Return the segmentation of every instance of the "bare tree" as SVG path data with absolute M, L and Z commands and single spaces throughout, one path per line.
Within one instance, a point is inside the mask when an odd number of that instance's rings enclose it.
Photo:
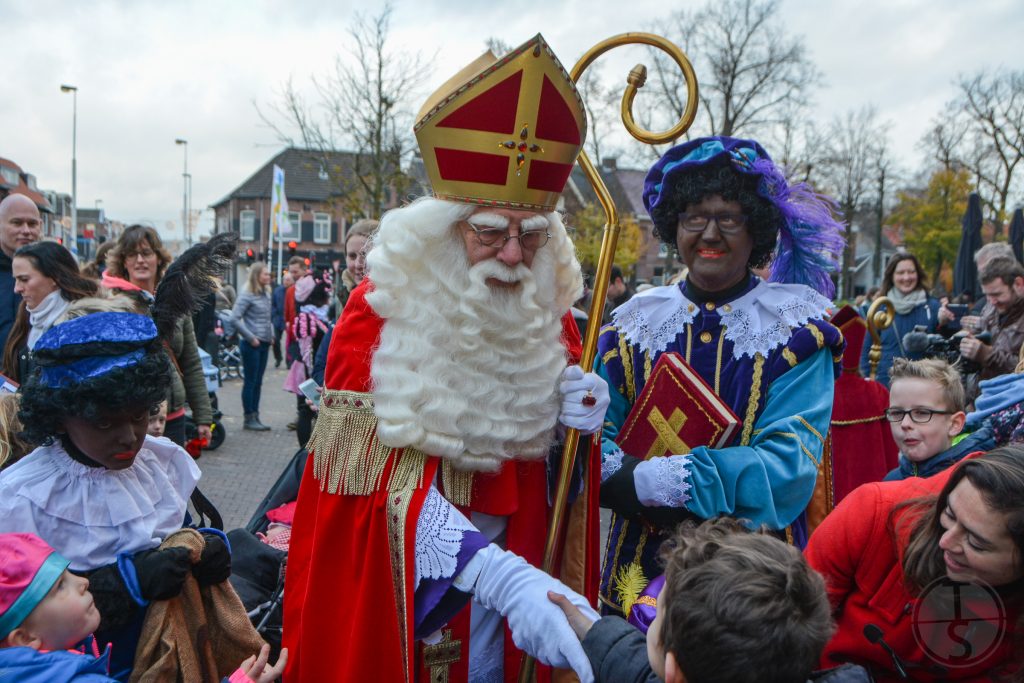
M 944 170 L 954 170 L 958 167 L 963 165 L 961 161 L 961 150 L 968 131 L 968 122 L 961 112 L 955 110 L 951 111 L 947 109 L 933 120 L 932 126 L 921 140 L 920 147 Z
M 728 135 L 748 135 L 763 134 L 778 126 L 797 121 L 809 104 L 811 93 L 821 82 L 820 72 L 809 58 L 802 38 L 787 36 L 778 15 L 779 0 L 724 0 L 710 3 L 697 10 L 678 10 L 669 21 L 669 37 L 682 47 L 694 64 L 700 86 L 701 111 L 705 121 L 697 129 L 703 134 Z M 661 109 L 677 119 L 684 111 L 686 91 L 683 76 L 672 61 L 660 54 L 655 59 L 654 73 Z
M 974 153 L 966 157 L 967 165 L 976 177 L 983 197 L 987 195 L 989 205 L 1000 221 L 1005 219 L 1009 196 L 1014 185 L 1016 171 L 1024 154 L 1024 71 L 999 71 L 992 73 L 981 71 L 973 76 L 959 78 L 962 110 L 970 122 L 969 145 Z
M 616 158 L 622 150 L 609 142 L 616 137 L 611 134 L 615 129 L 619 114 L 618 104 L 622 92 L 616 92 L 613 87 L 604 84 L 600 65 L 592 65 L 581 77 L 577 84 L 577 88 L 583 101 L 587 117 L 588 129 L 585 149 L 595 165 L 601 168 L 604 158 Z
M 306 102 L 289 79 L 267 115 L 256 106 L 259 114 L 285 144 L 295 145 L 295 132 L 303 147 L 323 153 L 324 170 L 334 178 L 350 210 L 379 216 L 394 196 L 400 196 L 409 183 L 401 168 L 414 146 L 411 102 L 415 101 L 418 89 L 429 72 L 428 64 L 420 55 L 393 50 L 388 40 L 392 7 L 389 3 L 375 16 L 357 15 L 350 29 L 349 54 L 336 57 L 333 71 L 324 76 L 312 76 L 317 102 Z M 332 167 L 328 153 L 343 148 L 354 150 L 354 172 L 351 176 L 342 169 Z
M 856 234 L 853 229 L 853 218 L 864 203 L 876 182 L 878 169 L 888 162 L 881 161 L 885 156 L 884 127 L 878 123 L 875 109 L 869 106 L 834 119 L 815 146 L 822 153 L 815 167 L 818 184 L 834 196 L 846 221 L 846 245 L 843 256 L 839 290 L 841 298 L 851 298 L 853 293 L 854 260 L 856 252 Z

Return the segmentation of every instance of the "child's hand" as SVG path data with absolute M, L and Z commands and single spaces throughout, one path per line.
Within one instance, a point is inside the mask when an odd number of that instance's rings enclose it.
M 287 648 L 282 649 L 277 663 L 267 668 L 270 651 L 270 645 L 263 645 L 258 655 L 251 656 L 244 661 L 236 673 L 240 673 L 255 683 L 271 683 L 278 680 L 283 672 L 287 662 Z M 232 676 L 231 680 L 235 681 L 236 677 Z
M 549 600 L 559 607 L 564 613 L 572 629 L 581 642 L 584 639 L 594 622 L 587 617 L 570 601 L 565 596 L 555 592 L 549 591 L 547 594 Z

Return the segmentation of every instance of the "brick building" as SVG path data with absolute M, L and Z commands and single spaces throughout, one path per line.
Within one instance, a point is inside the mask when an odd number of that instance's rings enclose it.
M 285 191 L 293 234 L 284 238 L 283 261 L 287 262 L 292 253 L 306 257 L 318 267 L 328 267 L 340 260 L 344 268 L 343 242 L 346 230 L 355 220 L 364 217 L 360 203 L 354 198 L 359 196 L 355 175 L 356 153 L 337 151 L 324 152 L 287 147 L 267 162 L 230 193 L 210 207 L 215 211 L 215 232 L 235 231 L 240 234 L 238 264 L 247 264 L 250 249 L 254 259 L 266 259 L 272 250 L 272 263 L 276 268 L 278 243 L 271 234 L 271 198 L 273 167 L 278 166 L 285 171 Z M 392 196 L 389 207 L 396 203 Z

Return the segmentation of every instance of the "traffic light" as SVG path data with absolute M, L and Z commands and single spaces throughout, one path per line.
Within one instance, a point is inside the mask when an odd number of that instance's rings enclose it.
M 254 261 L 254 255 L 255 257 L 254 251 L 251 247 L 246 250 L 246 256 L 247 262 L 251 265 Z
M 297 248 L 297 243 L 294 241 L 290 241 L 288 244 L 289 253 L 289 257 L 295 256 Z

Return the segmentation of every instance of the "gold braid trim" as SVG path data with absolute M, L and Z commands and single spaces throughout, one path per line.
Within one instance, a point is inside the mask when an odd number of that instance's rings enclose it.
M 749 398 L 742 432 L 740 445 L 749 445 L 752 432 L 756 416 L 761 394 L 761 385 L 765 358 L 760 352 L 756 352 L 754 356 L 754 361 L 751 392 Z
M 634 376 L 633 361 L 633 356 L 630 348 L 624 336 L 620 334 L 618 336 L 620 359 L 621 357 L 626 387 L 626 398 L 632 405 L 636 400 L 636 384 Z
M 422 482 L 423 471 L 427 455 L 414 448 L 394 449 L 379 442 L 376 432 L 377 422 L 372 394 L 359 392 L 328 390 L 322 394 L 319 414 L 314 431 L 306 447 L 314 456 L 314 477 L 320 484 L 320 490 L 327 493 L 345 495 L 369 495 L 379 490 L 394 492 L 418 487 Z M 393 452 L 398 459 L 387 482 L 382 481 L 384 469 Z

